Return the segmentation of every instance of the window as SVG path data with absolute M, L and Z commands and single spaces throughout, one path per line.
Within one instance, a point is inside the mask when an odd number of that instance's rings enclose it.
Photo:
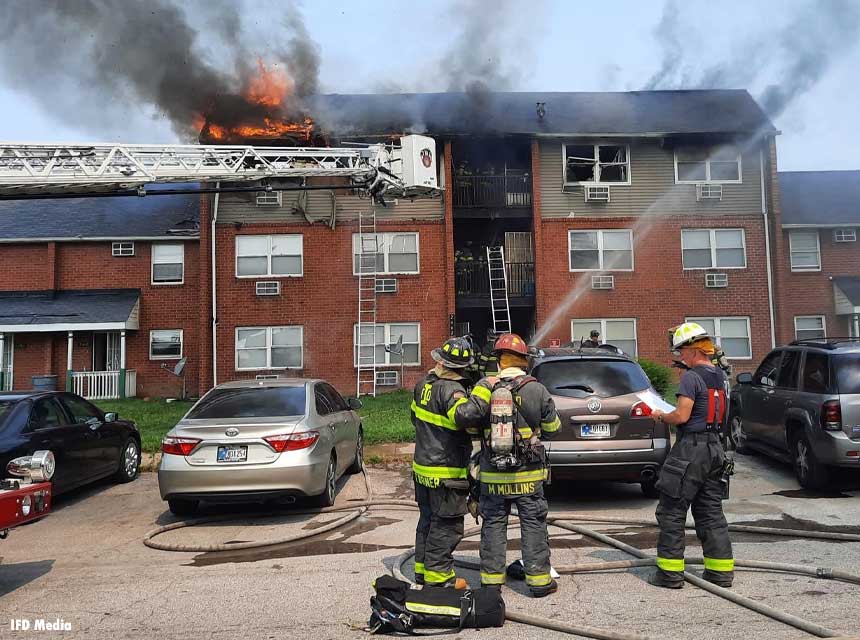
M 330 404 L 329 400 L 320 388 L 318 386 L 315 392 L 315 405 L 316 411 L 319 416 L 326 416 L 333 412 L 333 409 Z
M 393 349 L 401 336 L 403 336 L 403 365 L 420 365 L 420 323 L 392 323 L 390 324 L 377 324 L 366 329 L 375 331 L 372 341 L 369 334 L 362 337 L 362 363 L 369 363 L 371 355 L 375 356 L 375 365 L 382 365 L 401 364 L 401 356 L 386 350 L 386 345 Z M 358 366 L 358 325 L 354 325 L 354 366 Z M 369 345 L 373 341 L 373 346 Z
M 256 206 L 281 206 L 282 202 L 282 191 L 261 191 L 256 193 Z
M 686 318 L 685 322 L 694 322 L 700 324 L 709 334 L 714 336 L 728 358 L 736 359 L 752 359 L 749 318 L 744 317 L 702 318 Z
M 583 339 L 588 339 L 592 330 L 596 330 L 600 332 L 603 341 L 619 348 L 627 354 L 635 356 L 637 351 L 636 319 L 589 319 L 581 320 L 577 319 L 571 321 L 571 341 L 577 344 Z
M 134 256 L 134 242 L 114 242 L 112 245 L 112 256 L 117 257 L 127 257 Z
M 29 422 L 30 428 L 36 430 L 57 427 L 65 424 L 67 421 L 59 405 L 54 400 L 49 398 L 35 402 L 30 417 Z
M 798 316 L 794 317 L 795 331 L 796 340 L 809 340 L 822 339 L 826 337 L 825 322 L 824 316 Z
M 856 230 L 853 228 L 838 228 L 834 230 L 834 242 L 856 242 Z
M 207 393 L 191 410 L 185 418 L 189 419 L 212 419 L 301 416 L 306 414 L 306 394 L 305 385 L 287 386 L 241 388 L 216 388 Z
M 807 351 L 803 370 L 802 383 L 802 391 L 810 393 L 827 393 L 831 392 L 830 375 L 830 369 L 827 355 L 822 353 L 818 353 L 811 351 Z
M 338 412 L 348 410 L 347 404 L 343 398 L 337 390 L 329 384 L 325 383 L 321 383 L 317 385 L 318 392 L 321 392 L 326 399 L 329 406 L 333 412 Z
M 419 274 L 419 233 L 376 233 L 378 251 L 376 255 L 375 269 L 365 262 L 364 272 L 383 274 Z M 353 274 L 358 275 L 361 269 L 360 261 L 360 234 L 353 234 Z
M 536 367 L 532 374 L 540 382 L 545 385 L 552 395 L 575 398 L 586 398 L 595 395 L 602 398 L 613 397 L 646 390 L 651 386 L 651 382 L 639 365 L 631 361 L 615 360 L 558 360 L 546 362 Z M 592 392 L 577 385 L 585 385 L 592 387 Z
M 61 395 L 62 403 L 66 408 L 74 423 L 81 424 L 97 421 L 101 422 L 103 418 L 101 412 L 88 402 L 80 398 L 66 394 Z
M 775 387 L 776 381 L 777 373 L 782 355 L 782 351 L 776 351 L 769 354 L 755 372 L 753 383 L 760 386 Z
M 183 334 L 183 330 L 152 330 L 150 333 L 150 359 L 154 360 L 159 359 L 178 359 L 182 357 Z
M 812 231 L 792 231 L 789 233 L 790 249 L 790 262 L 792 271 L 821 271 L 819 236 L 817 229 Z
M 595 145 L 567 144 L 563 146 L 564 166 L 564 184 L 594 184 L 598 183 L 619 184 L 630 184 L 629 146 L 623 145 Z
M 182 284 L 184 280 L 184 244 L 152 244 L 152 269 L 151 278 L 152 284 Z
M 741 156 L 737 149 L 730 145 L 725 145 L 714 148 L 700 147 L 681 147 L 675 150 L 675 161 L 676 183 L 725 182 L 741 183 Z
M 746 268 L 745 241 L 745 233 L 743 229 L 687 229 L 682 231 L 682 256 L 684 269 L 733 268 Z
M 303 275 L 303 236 L 298 233 L 288 235 L 241 235 L 236 237 L 236 276 L 240 278 L 249 278 L 263 276 L 277 276 L 286 277 Z
M 303 368 L 303 326 L 281 326 L 275 327 L 236 328 L 236 370 Z
M 612 271 L 633 271 L 633 243 L 631 230 L 594 230 L 592 231 L 569 231 L 570 271 L 585 271 L 589 270 Z
M 786 389 L 797 389 L 798 377 L 802 352 L 798 350 L 789 350 L 784 352 L 784 356 L 782 362 L 776 381 L 776 387 Z

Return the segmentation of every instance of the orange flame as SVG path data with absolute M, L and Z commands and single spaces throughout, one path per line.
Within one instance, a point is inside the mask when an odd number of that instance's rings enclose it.
M 293 84 L 292 80 L 283 69 L 276 69 L 268 70 L 262 60 L 258 57 L 258 75 L 252 78 L 242 95 L 250 102 L 271 107 L 278 107 L 282 105 L 285 95 L 293 90 Z

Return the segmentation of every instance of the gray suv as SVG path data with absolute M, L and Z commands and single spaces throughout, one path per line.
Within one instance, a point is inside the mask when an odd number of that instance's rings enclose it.
M 857 339 L 800 340 L 772 351 L 753 374 L 741 373 L 736 378 L 738 384 L 732 389 L 730 414 L 732 439 L 740 453 L 753 449 L 793 464 L 799 483 L 805 488 L 820 489 L 828 483 L 831 467 L 847 467 L 860 468 L 860 343 Z

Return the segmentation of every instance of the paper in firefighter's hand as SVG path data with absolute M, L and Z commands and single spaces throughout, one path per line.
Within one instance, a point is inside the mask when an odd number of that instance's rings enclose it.
M 666 401 L 652 390 L 648 389 L 637 394 L 639 398 L 649 406 L 653 410 L 658 409 L 665 413 L 669 413 L 675 410 L 677 408 Z

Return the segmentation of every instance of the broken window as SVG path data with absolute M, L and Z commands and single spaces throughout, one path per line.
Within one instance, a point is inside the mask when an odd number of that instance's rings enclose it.
M 718 147 L 682 147 L 677 149 L 675 153 L 676 167 L 676 181 L 681 183 L 686 182 L 739 182 L 741 178 L 740 155 L 735 147 L 730 145 L 722 145 Z
M 629 157 L 627 145 L 572 145 L 564 145 L 565 167 L 565 183 L 629 183 Z

